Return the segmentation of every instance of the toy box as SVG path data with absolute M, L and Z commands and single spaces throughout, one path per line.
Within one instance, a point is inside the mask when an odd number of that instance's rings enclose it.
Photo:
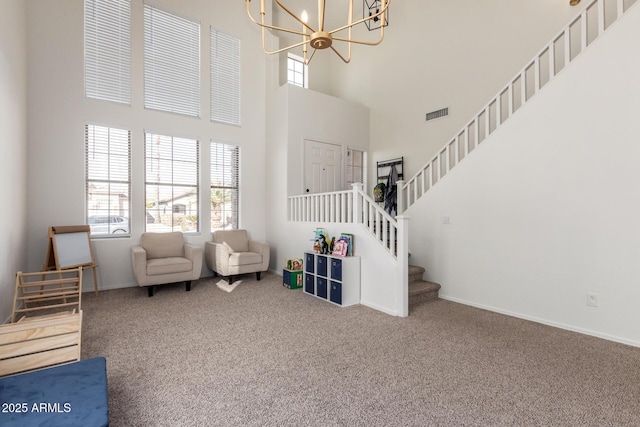
M 303 277 L 303 270 L 295 270 L 283 269 L 283 286 L 284 286 L 290 289 L 297 289 L 302 287 Z
M 292 259 L 289 259 L 285 260 L 284 267 L 284 269 L 289 270 L 295 271 L 302 270 L 303 262 L 302 258 L 296 258 Z

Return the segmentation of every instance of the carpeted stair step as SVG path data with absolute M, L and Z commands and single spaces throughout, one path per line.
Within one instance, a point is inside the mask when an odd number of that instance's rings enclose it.
M 439 289 L 441 288 L 441 285 L 436 283 L 435 283 L 422 280 L 409 283 L 408 295 L 409 299 L 409 304 L 410 306 L 419 304 L 423 302 L 434 300 L 438 298 Z
M 409 265 L 408 272 L 408 282 L 410 283 L 423 280 L 423 275 L 425 271 L 426 270 L 422 267 L 411 265 Z
M 433 300 L 438 298 L 439 289 L 441 288 L 441 285 L 423 280 L 423 275 L 425 271 L 424 267 L 409 265 L 408 274 L 408 281 L 409 287 L 408 291 L 409 297 L 409 305 L 412 306 L 427 301 Z

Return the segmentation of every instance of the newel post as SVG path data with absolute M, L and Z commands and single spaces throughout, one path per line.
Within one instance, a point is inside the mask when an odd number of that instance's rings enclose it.
M 362 211 L 363 207 L 362 204 L 362 199 L 359 192 L 363 192 L 364 187 L 363 183 L 352 183 L 353 191 L 353 212 L 352 223 L 362 223 L 362 217 L 363 219 Z
M 395 296 L 397 312 L 399 317 L 408 317 L 408 237 L 409 233 L 408 226 L 409 217 L 402 215 L 396 216 L 397 226 L 397 235 L 396 272 L 395 282 L 396 282 Z
M 403 213 L 405 210 L 405 204 L 404 189 L 403 189 L 405 182 L 404 180 L 397 180 L 396 183 L 397 205 L 397 206 L 396 210 L 398 215 Z

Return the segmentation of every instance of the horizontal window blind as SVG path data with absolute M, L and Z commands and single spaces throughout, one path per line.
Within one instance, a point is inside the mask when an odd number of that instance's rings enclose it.
M 86 195 L 86 210 L 87 222 L 91 227 L 91 234 L 95 236 L 129 233 L 130 191 L 131 184 L 130 180 L 131 138 L 128 130 L 92 125 L 85 125 Z
M 200 27 L 199 23 L 188 20 L 147 5 L 144 5 L 144 102 L 145 108 L 170 112 L 196 117 L 200 117 Z
M 130 23 L 130 0 L 85 0 L 85 97 L 122 103 L 130 104 L 131 82 Z
M 236 125 L 240 125 L 240 40 L 232 36 L 211 28 L 211 52 L 210 56 L 211 64 L 211 120 Z
M 212 140 L 210 154 L 211 198 L 211 230 L 230 229 L 238 229 L 239 197 L 239 147 L 234 145 L 214 142 Z
M 145 138 L 145 190 L 147 217 L 153 218 L 153 222 L 147 221 L 147 231 L 157 231 L 162 232 L 173 231 L 194 232 L 198 231 L 198 214 L 199 194 L 198 190 L 199 164 L 198 140 L 146 133 Z

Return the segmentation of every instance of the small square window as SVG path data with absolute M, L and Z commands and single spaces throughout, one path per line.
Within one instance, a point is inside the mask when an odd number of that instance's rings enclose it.
M 296 55 L 289 54 L 287 64 L 287 73 L 288 83 L 305 88 L 308 88 L 308 66 L 304 64 L 304 60 Z

